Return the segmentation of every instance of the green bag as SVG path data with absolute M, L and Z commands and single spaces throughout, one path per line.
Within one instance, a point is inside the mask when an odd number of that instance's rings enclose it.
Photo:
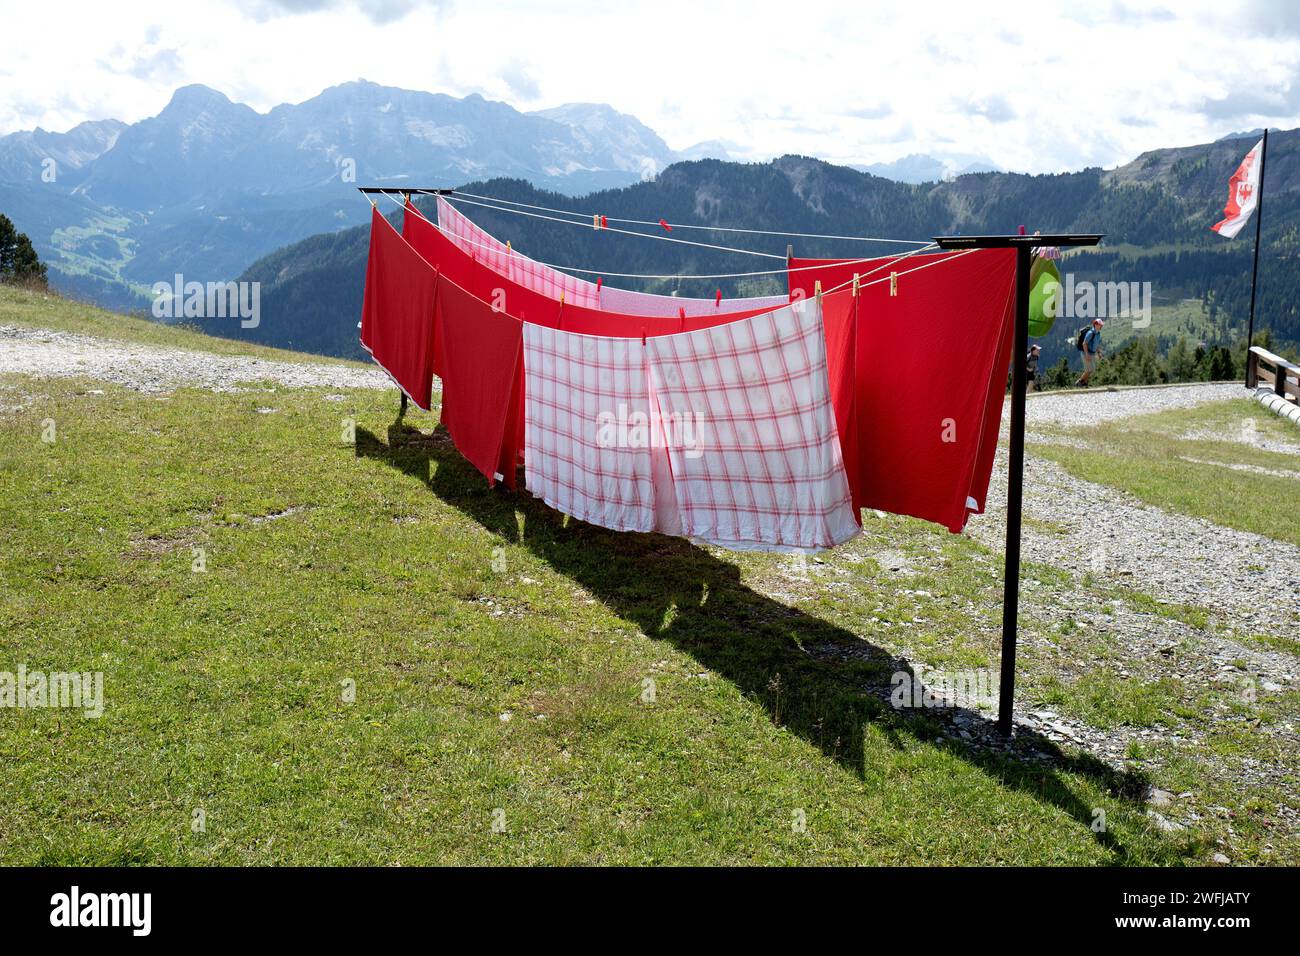
M 1038 337 L 1048 334 L 1053 327 L 1059 308 L 1061 276 L 1053 260 L 1036 256 L 1031 267 L 1028 331 L 1030 336 Z

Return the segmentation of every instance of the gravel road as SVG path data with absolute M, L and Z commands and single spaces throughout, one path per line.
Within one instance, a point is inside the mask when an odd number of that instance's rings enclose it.
M 1026 421 L 1028 426 L 1050 424 L 1065 425 L 1092 424 L 1176 408 L 1183 408 L 1250 395 L 1240 383 L 1216 383 L 1131 389 L 1112 391 L 1094 388 L 1085 392 L 1045 393 L 1028 396 L 1026 403 Z M 1004 414 L 1004 428 L 1007 418 Z
M 0 326 L 0 373 L 21 373 L 39 377 L 90 377 L 144 392 L 164 392 L 183 385 L 229 392 L 249 383 L 271 381 L 286 387 L 313 387 L 383 389 L 396 388 L 382 369 L 360 369 L 335 363 L 299 363 L 135 344 L 65 332 Z

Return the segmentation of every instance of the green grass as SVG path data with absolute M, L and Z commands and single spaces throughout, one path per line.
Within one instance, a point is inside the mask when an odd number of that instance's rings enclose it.
M 0 421 L 0 670 L 103 670 L 107 711 L 99 721 L 61 710 L 0 710 L 0 861 L 7 863 L 700 863 L 907 863 L 1165 864 L 1206 859 L 1202 837 L 1155 833 L 1137 796 L 1144 782 L 1068 752 L 1053 763 L 1020 763 L 937 736 L 933 718 L 895 713 L 868 688 L 886 684 L 904 650 L 935 667 L 997 666 L 999 561 L 970 540 L 899 518 L 870 523 L 867 536 L 808 568 L 805 585 L 781 556 L 719 553 L 653 535 L 616 534 L 566 520 L 524 495 L 488 489 L 424 415 L 413 420 L 424 432 L 392 425 L 393 395 L 361 392 L 338 404 L 313 391 L 142 396 L 107 385 L 10 379 L 38 397 Z M 1104 707 L 1147 720 L 1148 703 L 1126 691 Z M 1105 809 L 1109 832 L 1092 833 L 1093 808 Z M 343 418 L 356 419 L 357 445 L 343 442 Z M 57 422 L 57 442 L 40 440 L 45 419 Z M 207 570 L 192 570 L 200 548 Z
M 1055 707 L 1063 707 L 1095 727 L 1105 729 L 1121 725 L 1146 728 L 1173 724 L 1173 712 L 1178 700 L 1177 688 L 1172 680 L 1146 681 L 1123 677 L 1109 670 L 1093 670 L 1084 674 L 1068 688 L 1057 678 L 1050 678 L 1042 685 L 1041 700 Z
M 277 349 L 236 340 L 213 337 L 187 328 L 109 312 L 56 294 L 0 284 L 0 326 L 47 329 L 90 335 L 102 338 L 153 346 L 192 349 L 223 355 L 243 355 L 283 361 L 321 362 L 320 356 Z M 373 367 L 355 362 L 343 362 L 353 367 Z
M 1086 448 L 1041 442 L 1032 449 L 1034 454 L 1053 460 L 1077 477 L 1120 489 L 1152 505 L 1300 546 L 1300 477 L 1300 456 L 1282 451 L 1267 451 L 1230 438 L 1251 430 L 1260 437 L 1300 445 L 1300 429 L 1244 398 L 1058 431 L 1085 439 Z M 1271 474 L 1231 469 L 1233 463 L 1293 474 Z

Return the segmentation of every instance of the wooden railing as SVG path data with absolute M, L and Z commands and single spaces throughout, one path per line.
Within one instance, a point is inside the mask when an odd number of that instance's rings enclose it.
M 1274 393 L 1286 400 L 1300 404 L 1300 366 L 1262 348 L 1256 346 L 1249 349 L 1246 383 L 1247 388 L 1270 387 Z

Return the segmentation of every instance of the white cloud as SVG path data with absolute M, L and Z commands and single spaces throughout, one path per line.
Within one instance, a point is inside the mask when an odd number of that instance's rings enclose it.
M 138 120 L 161 110 L 176 85 L 202 82 L 260 110 L 309 98 L 328 86 L 359 77 L 390 85 L 462 95 L 475 91 L 529 110 L 574 101 L 606 102 L 643 120 L 677 148 L 714 138 L 736 143 L 753 159 L 795 151 L 853 164 L 888 160 L 913 152 L 983 155 L 1007 169 L 1053 171 L 1124 162 L 1145 149 L 1205 141 L 1233 130 L 1262 125 L 1300 126 L 1300 22 L 1289 5 L 1271 6 L 1261 0 L 1116 3 L 914 3 L 875 9 L 812 0 L 794 4 L 653 0 L 608 6 L 568 0 L 521 0 L 513 3 L 419 0 L 126 0 L 116 3 L 26 5 L 0 39 L 0 133 L 29 128 L 65 129 L 86 118 Z

